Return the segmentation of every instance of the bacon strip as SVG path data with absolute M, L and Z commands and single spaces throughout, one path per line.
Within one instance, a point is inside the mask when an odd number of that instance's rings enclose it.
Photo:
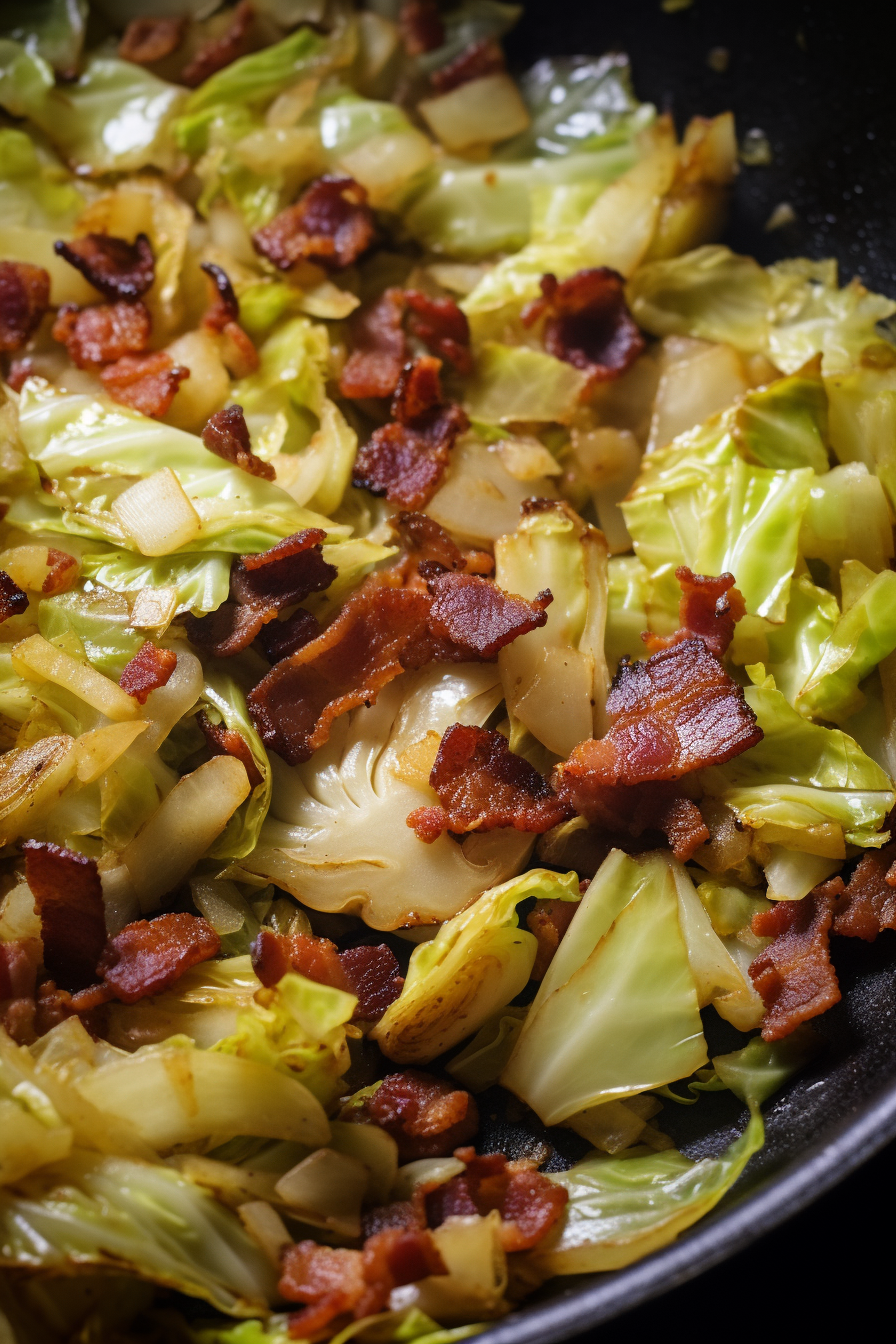
M 469 1141 L 478 1129 L 479 1119 L 477 1104 L 472 1095 L 426 1073 L 412 1069 L 388 1075 L 376 1090 L 355 1110 L 345 1117 L 353 1121 L 375 1124 L 392 1135 L 398 1145 L 400 1162 L 407 1162 L 426 1157 L 445 1156 L 460 1144 Z
M 252 789 L 263 783 L 263 776 L 257 765 L 248 742 L 243 735 L 236 730 L 229 728 L 223 723 L 213 723 L 202 709 L 197 716 L 197 723 L 204 735 L 210 751 L 212 755 L 229 755 L 240 761 L 244 766 Z
M 270 481 L 275 479 L 275 471 L 271 464 L 256 456 L 252 451 L 250 437 L 242 408 L 238 405 L 232 405 L 214 413 L 207 422 L 202 432 L 202 442 L 207 449 L 223 459 L 245 470 L 250 474 Z
M 547 352 L 589 374 L 589 386 L 619 378 L 635 361 L 645 349 L 645 340 L 629 311 L 625 299 L 623 277 L 608 267 L 580 270 L 566 281 L 558 282 L 553 274 L 545 274 L 541 279 L 542 298 L 529 303 L 522 312 L 522 320 L 527 327 L 544 315 L 543 342 Z
M 241 0 L 233 12 L 231 24 L 222 36 L 207 40 L 180 74 L 180 83 L 194 89 L 211 76 L 250 51 L 254 10 L 248 0 Z
M 143 352 L 147 349 L 151 333 L 151 318 L 148 310 L 142 302 L 119 302 L 95 305 L 82 309 L 73 304 L 64 305 L 60 308 L 52 329 L 53 338 L 65 346 L 72 360 L 79 369 L 96 370 L 125 356 Z
M 240 310 L 238 300 L 230 280 L 223 268 L 213 263 L 201 263 L 200 269 L 209 277 L 211 292 L 211 302 L 202 319 L 202 325 L 208 330 L 218 333 L 223 332 L 229 323 L 238 321 Z
M 402 326 L 405 304 L 403 291 L 398 287 L 386 289 L 375 303 L 361 307 L 350 321 L 351 352 L 340 377 L 340 390 L 343 396 L 356 399 L 391 396 L 395 391 L 406 360 L 406 340 Z
M 309 260 L 329 269 L 341 269 L 353 263 L 372 243 L 375 233 L 374 216 L 367 202 L 367 191 L 352 178 L 342 175 L 325 175 L 315 180 L 295 203 L 281 212 L 269 223 L 253 234 L 253 244 L 258 252 L 282 270 L 288 270 L 300 261 Z
M 883 929 L 896 929 L 896 884 L 892 867 L 896 854 L 896 845 L 891 844 L 878 851 L 866 851 L 834 905 L 832 932 L 840 936 L 855 937 L 872 942 Z
M 150 65 L 172 54 L 181 45 L 187 24 L 186 18 L 154 17 L 138 17 L 130 21 L 118 46 L 118 55 L 123 59 L 143 66 Z
M 363 945 L 341 952 L 327 939 L 301 934 L 287 935 L 263 928 L 252 946 L 252 967 L 263 984 L 270 987 L 278 983 L 287 972 L 295 971 L 313 980 L 354 994 L 359 999 L 352 1021 L 378 1021 L 400 993 L 404 982 L 397 960 L 388 945 Z
M 41 921 L 44 965 L 55 981 L 70 990 L 79 990 L 94 982 L 98 963 L 106 942 L 105 910 L 100 879 L 96 862 L 86 856 L 50 843 L 27 840 L 24 844 L 26 880 L 34 897 L 35 907 Z
M 431 74 L 430 81 L 437 93 L 444 94 L 469 82 L 489 75 L 503 72 L 505 68 L 505 59 L 500 45 L 493 38 L 484 38 L 471 44 L 449 63 Z
M 686 640 L 701 638 L 711 653 L 720 658 L 726 653 L 734 634 L 736 624 L 746 613 L 744 599 L 736 587 L 734 576 L 727 572 L 717 577 L 695 575 L 686 565 L 676 569 L 676 576 L 682 589 L 679 611 L 680 629 L 670 636 L 660 636 L 645 631 L 641 637 L 652 652 L 671 647 Z
M 392 406 L 393 421 L 375 431 L 366 445 L 358 450 L 353 475 L 353 483 L 408 509 L 419 509 L 427 503 L 439 486 L 457 436 L 468 428 L 469 423 L 463 409 L 454 403 L 443 403 L 438 375 L 442 361 L 425 355 L 406 367 L 399 380 Z
M 100 377 L 105 389 L 113 399 L 149 417 L 160 418 L 167 413 L 181 382 L 190 376 L 189 368 L 175 364 L 167 352 L 160 351 L 141 355 L 126 355 L 102 370 Z
M 0 1001 L 23 998 L 33 998 L 35 994 L 37 970 L 42 960 L 42 950 L 41 941 L 37 939 L 23 939 L 10 941 L 0 941 Z
M 119 683 L 121 688 L 143 706 L 151 692 L 167 684 L 177 664 L 177 655 L 173 651 L 160 648 L 148 639 L 123 669 Z
M 78 560 L 72 555 L 49 546 L 47 556 L 48 572 L 41 586 L 41 592 L 50 595 L 65 591 L 71 587 L 78 575 L 80 568 Z
M 21 262 L 0 261 L 0 352 L 16 351 L 22 348 L 37 329 L 49 306 L 50 292 L 50 276 L 44 268 Z
M 433 298 L 417 290 L 406 290 L 404 296 L 407 305 L 411 310 L 409 325 L 411 332 L 427 346 L 431 353 L 449 361 L 462 374 L 472 373 L 473 361 L 470 346 L 470 331 L 467 317 L 454 300 L 448 297 Z
M 563 804 L 540 773 L 522 757 L 511 752 L 506 738 L 500 732 L 454 723 L 443 735 L 429 779 L 430 784 L 439 796 L 441 807 L 424 806 L 408 815 L 407 821 L 420 839 L 432 844 L 446 829 L 456 834 L 508 826 L 524 832 L 543 833 L 572 815 L 569 807 Z
M 773 942 L 753 960 L 749 968 L 750 976 L 766 1008 L 761 1034 L 765 1041 L 775 1041 L 791 1033 L 798 1025 L 826 1011 L 841 999 L 836 973 L 829 956 L 829 937 L 835 901 L 843 892 L 843 880 L 836 876 L 799 901 L 777 901 L 771 910 L 753 916 L 752 931 L 759 936 L 774 938 Z
M 321 635 L 321 625 L 312 614 L 306 610 L 299 608 L 283 622 L 275 620 L 264 626 L 260 634 L 260 642 L 269 661 L 273 664 L 294 653 Z
M 543 590 L 531 601 L 506 592 L 495 584 L 477 575 L 447 572 L 433 576 L 428 583 L 433 599 L 429 620 L 430 631 L 439 639 L 457 647 L 461 657 L 474 657 L 486 661 L 494 659 L 502 648 L 518 637 L 544 625 L 547 620 L 546 609 L 554 599 L 549 590 Z
M 76 269 L 108 300 L 137 300 L 151 287 L 155 278 L 155 260 L 152 246 L 147 236 L 142 233 L 137 235 L 133 244 L 128 243 L 125 239 L 100 233 L 90 233 L 69 242 L 59 240 L 54 245 L 55 252 Z
M 466 1171 L 431 1190 L 425 1198 L 429 1226 L 438 1226 L 449 1217 L 476 1214 L 483 1216 L 496 1209 L 502 1217 L 501 1241 L 506 1252 L 513 1252 L 531 1249 L 547 1234 L 561 1216 L 568 1199 L 568 1192 L 538 1172 L 534 1163 L 524 1160 L 509 1162 L 502 1153 L 479 1156 L 471 1148 L 457 1150 L 454 1155 L 466 1163 Z
M 217 955 L 220 950 L 220 937 L 204 918 L 184 913 L 169 913 L 129 924 L 107 942 L 97 967 L 106 989 L 122 1003 L 131 1004 L 165 990 L 190 968 Z
M 4 622 L 12 616 L 24 614 L 27 610 L 29 602 L 27 594 L 18 586 L 7 572 L 0 570 L 0 623 Z
M 544 976 L 567 930 L 578 907 L 576 903 L 569 901 L 544 900 L 536 902 L 526 920 L 527 926 L 536 938 L 537 944 L 536 956 L 531 975 L 532 980 L 540 981 Z
M 445 30 L 436 0 L 405 0 L 401 7 L 399 15 L 399 25 L 406 52 L 411 56 L 424 54 L 443 45 L 445 41 Z

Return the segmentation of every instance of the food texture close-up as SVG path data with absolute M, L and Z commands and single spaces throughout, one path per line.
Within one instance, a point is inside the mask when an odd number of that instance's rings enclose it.
M 0 1341 L 4 1344 L 448 1344 L 493 1329 L 502 1339 L 558 1339 L 587 1324 L 587 1314 L 537 1326 L 539 1305 L 604 1286 L 735 1201 L 768 1152 L 765 1119 L 795 1080 L 826 1077 L 852 981 L 873 970 L 894 986 L 896 911 L 896 302 L 825 258 L 762 261 L 723 242 L 734 185 L 770 148 L 729 112 L 684 118 L 637 96 L 638 70 L 617 47 L 517 62 L 506 39 L 523 12 L 502 0 L 94 0 L 0 0 Z M 783 201 L 767 228 L 786 230 L 794 211 Z

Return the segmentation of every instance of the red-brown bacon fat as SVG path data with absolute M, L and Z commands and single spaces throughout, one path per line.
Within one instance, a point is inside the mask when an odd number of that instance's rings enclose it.
M 96 981 L 96 968 L 106 943 L 105 907 L 96 862 L 86 856 L 50 843 L 27 840 L 24 845 L 26 879 L 34 897 L 35 907 L 41 922 L 44 965 L 54 980 L 66 990 L 80 990 Z
M 719 658 L 726 653 L 734 634 L 736 624 L 744 615 L 746 610 L 743 597 L 736 587 L 733 575 L 725 573 L 717 577 L 695 575 L 686 565 L 676 569 L 676 576 L 682 589 L 679 611 L 680 629 L 670 636 L 661 636 L 646 632 L 641 637 L 652 653 L 693 638 L 702 639 L 709 651 Z
M 544 315 L 543 342 L 548 353 L 586 372 L 591 384 L 617 379 L 631 366 L 645 348 L 645 340 L 630 313 L 625 301 L 623 276 L 605 266 L 581 271 L 561 282 L 548 273 L 541 280 L 542 298 L 531 302 L 523 311 L 523 322 L 529 326 Z
M 388 1075 L 362 1105 L 348 1113 L 345 1119 L 378 1125 L 396 1138 L 401 1162 L 448 1155 L 458 1145 L 469 1141 L 478 1130 L 479 1118 L 475 1100 L 471 1094 L 421 1071 L 408 1070 Z
M 50 278 L 46 269 L 26 263 L 0 260 L 0 352 L 9 352 L 21 349 L 36 330 L 49 305 L 50 293 Z
M 170 355 L 163 350 L 149 353 L 125 355 L 102 370 L 100 377 L 106 391 L 114 400 L 149 417 L 160 418 L 169 410 L 180 383 L 191 375 L 188 367 L 175 364 Z
M 388 945 L 362 945 L 340 952 L 330 940 L 307 934 L 279 934 L 270 929 L 262 929 L 252 947 L 253 968 L 263 985 L 270 987 L 278 983 L 287 972 L 296 971 L 310 979 L 354 994 L 359 1000 L 352 1020 L 377 1021 L 400 993 L 403 983 L 397 960 Z
M 66 347 L 70 357 L 78 368 L 95 370 L 124 356 L 142 353 L 147 349 L 151 333 L 151 321 L 149 311 L 142 302 L 117 301 L 113 303 L 98 304 L 81 309 L 71 303 L 60 308 L 52 329 L 53 338 Z
M 312 183 L 296 203 L 281 212 L 269 223 L 253 234 L 253 243 L 257 251 L 280 269 L 287 270 L 302 260 L 311 260 L 329 269 L 341 269 L 353 263 L 373 242 L 375 231 L 373 215 L 367 203 L 367 191 L 349 176 L 325 175 Z
M 155 278 L 155 260 L 151 243 L 144 233 L 137 234 L 133 245 L 122 238 L 99 233 L 90 233 L 69 242 L 57 241 L 54 246 L 56 253 L 74 267 L 108 300 L 137 300 L 149 290 Z
M 754 959 L 749 968 L 751 978 L 767 1009 L 762 1024 L 762 1038 L 773 1042 L 789 1034 L 802 1023 L 826 1011 L 841 999 L 837 977 L 829 955 L 829 935 L 835 902 L 843 892 L 843 880 L 836 876 L 799 901 L 777 901 L 770 910 L 754 915 L 752 929 L 756 935 L 773 938 L 772 943 Z

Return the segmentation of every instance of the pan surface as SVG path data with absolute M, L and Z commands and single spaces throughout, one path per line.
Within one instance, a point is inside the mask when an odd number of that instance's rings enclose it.
M 785 256 L 836 257 L 843 281 L 856 274 L 871 287 L 896 295 L 896 165 L 890 148 L 896 141 L 896 104 L 887 96 L 886 45 L 873 37 L 871 12 L 860 5 L 850 15 L 827 1 L 756 0 L 748 7 L 703 0 L 668 15 L 657 0 L 628 0 L 624 6 L 599 0 L 529 0 L 522 23 L 507 45 L 514 66 L 524 67 L 542 56 L 626 50 L 632 59 L 636 92 L 674 114 L 680 130 L 690 115 L 735 111 L 740 136 L 753 128 L 766 134 L 773 156 L 770 165 L 742 168 L 735 190 L 727 243 L 767 263 Z M 546 1344 L 595 1326 L 693 1277 L 741 1249 L 821 1195 L 896 1135 L 896 935 L 885 934 L 872 946 L 839 939 L 835 958 L 844 1000 L 814 1024 L 828 1045 L 815 1061 L 765 1108 L 767 1143 L 716 1210 L 672 1245 L 625 1270 L 556 1280 L 481 1337 L 490 1344 Z M 744 1126 L 745 1111 L 730 1094 L 705 1094 L 694 1107 L 665 1106 L 661 1123 L 686 1154 L 694 1158 L 719 1154 Z M 522 1156 L 535 1136 L 512 1121 L 497 1097 L 492 1110 L 483 1104 L 485 1148 Z M 739 1040 L 719 1022 L 706 1024 L 712 1053 L 735 1047 Z M 766 232 L 765 223 L 781 203 L 790 205 L 796 218 L 784 228 Z M 729 52 L 728 69 L 718 73 L 706 58 L 719 47 Z

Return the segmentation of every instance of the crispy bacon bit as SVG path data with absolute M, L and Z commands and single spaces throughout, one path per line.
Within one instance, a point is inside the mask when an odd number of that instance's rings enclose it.
M 142 233 L 137 235 L 133 244 L 128 243 L 125 239 L 100 233 L 89 233 L 70 242 L 59 240 L 54 245 L 54 251 L 75 268 L 101 293 L 109 300 L 136 300 L 149 290 L 155 279 L 155 260 L 152 246 L 147 236 Z
M 209 419 L 202 432 L 202 442 L 209 451 L 255 476 L 268 480 L 274 480 L 276 472 L 270 464 L 257 457 L 252 451 L 249 433 L 242 408 L 236 404 L 215 412 Z
M 737 622 L 746 614 L 744 598 L 736 587 L 734 576 L 727 572 L 717 577 L 695 575 L 686 565 L 676 569 L 676 576 L 682 589 L 679 611 L 680 629 L 670 636 L 661 636 L 646 632 L 641 636 L 651 651 L 657 651 L 694 638 L 702 639 L 709 651 L 719 659 L 724 655 L 732 640 Z
M 467 428 L 469 423 L 463 409 L 454 403 L 442 403 L 438 374 L 442 362 L 429 355 L 417 359 L 402 372 L 392 406 L 394 421 L 376 430 L 369 441 L 358 451 L 353 474 L 353 483 L 408 509 L 419 509 L 426 504 L 438 488 L 457 436 Z
M 452 298 L 433 298 L 419 291 L 407 290 L 404 296 L 411 313 L 409 324 L 412 334 L 419 338 L 433 354 L 449 361 L 462 374 L 472 373 L 473 363 L 470 347 L 470 333 L 468 319 Z
M 586 372 L 591 385 L 619 378 L 643 352 L 646 342 L 625 303 L 624 278 L 609 267 L 581 270 L 561 283 L 551 274 L 544 275 L 541 281 L 542 297 L 527 305 L 522 314 L 524 324 L 530 326 L 545 314 L 543 342 L 548 353 Z
M 396 1138 L 401 1162 L 447 1155 L 457 1146 L 470 1140 L 478 1129 L 479 1119 L 476 1101 L 470 1093 L 455 1089 L 448 1083 L 415 1069 L 388 1075 L 379 1086 L 349 1118 L 378 1125 Z
M 48 842 L 29 840 L 24 843 L 26 880 L 32 892 L 41 924 L 45 967 L 56 982 L 72 990 L 82 989 L 96 980 L 96 968 L 106 942 L 105 910 L 100 879 L 95 860 Z
M 503 52 L 499 44 L 493 38 L 484 38 L 471 44 L 449 63 L 431 74 L 430 79 L 433 88 L 441 95 L 476 79 L 503 72 L 506 67 Z
M 20 392 L 26 380 L 34 374 L 34 361 L 29 357 L 13 360 L 10 366 L 6 381 L 11 389 L 16 392 Z
M 27 594 L 18 586 L 7 572 L 0 570 L 0 623 L 4 622 L 12 616 L 24 614 L 27 610 L 29 602 Z
M 214 957 L 220 950 L 220 937 L 204 918 L 184 913 L 170 913 L 129 924 L 107 942 L 96 970 L 118 1001 L 129 1004 L 162 992 L 193 966 Z
M 571 901 L 545 900 L 536 902 L 534 907 L 527 917 L 527 926 L 536 938 L 537 944 L 536 956 L 531 975 L 532 980 L 540 981 L 544 976 L 578 908 L 577 904 Z
M 353 263 L 372 243 L 375 232 L 373 213 L 368 205 L 366 189 L 346 175 L 325 175 L 315 180 L 305 191 L 296 203 L 281 212 L 268 224 L 253 234 L 253 243 L 257 251 L 283 271 L 304 260 L 310 260 L 329 269 L 341 269 Z
M 312 614 L 306 610 L 299 608 L 283 622 L 275 620 L 264 626 L 260 634 L 260 642 L 269 661 L 273 664 L 294 653 L 321 635 L 321 625 Z
M 161 418 L 169 410 L 180 383 L 191 375 L 189 368 L 175 364 L 167 352 L 160 351 L 141 355 L 126 355 L 101 371 L 101 379 L 105 389 L 113 399 L 147 416 Z
M 449 573 L 435 575 L 427 581 L 433 597 L 429 625 L 434 636 L 457 646 L 467 658 L 473 654 L 479 659 L 488 661 L 496 657 L 500 650 L 515 639 L 545 625 L 547 620 L 546 609 L 554 599 L 549 590 L 540 591 L 531 602 L 517 595 L 508 593 L 490 581 L 477 575 Z
M 444 27 L 436 0 L 406 0 L 400 9 L 399 24 L 405 48 L 409 55 L 416 56 L 427 53 L 443 45 L 445 41 Z
M 151 333 L 151 320 L 149 312 L 143 302 L 121 302 L 101 304 L 81 309 L 76 305 L 68 304 L 60 308 L 52 329 L 53 339 L 66 346 L 72 360 L 78 368 L 95 370 L 126 355 L 146 351 Z
M 340 377 L 340 390 L 343 396 L 351 398 L 387 397 L 394 393 L 406 361 L 406 342 L 402 324 L 405 306 L 403 289 L 394 287 L 386 290 L 375 303 L 364 306 L 352 317 L 350 326 L 351 352 Z
M 430 776 L 430 785 L 438 794 L 441 807 L 420 807 L 408 816 L 407 823 L 414 828 L 419 839 L 432 844 L 446 829 L 456 834 L 511 826 L 523 832 L 542 833 L 571 816 L 571 810 L 561 802 L 547 781 L 528 761 L 510 751 L 507 740 L 500 732 L 454 723 L 443 735 Z
M 144 66 L 150 65 L 172 54 L 180 45 L 186 29 L 186 18 L 156 17 L 138 17 L 130 21 L 118 45 L 118 54 L 122 59 Z
M 147 639 L 123 670 L 118 685 L 129 695 L 136 699 L 139 704 L 144 705 L 151 692 L 167 684 L 177 664 L 177 655 L 173 651 L 160 648 Z
M 448 571 L 464 569 L 464 555 L 449 535 L 434 519 L 423 513 L 402 511 L 393 522 L 393 529 L 398 539 L 417 562 L 421 560 L 434 561 Z
M 213 263 L 201 263 L 201 270 L 209 277 L 211 290 L 211 302 L 202 319 L 202 324 L 206 329 L 218 333 L 223 332 L 228 324 L 238 322 L 240 312 L 239 303 L 229 278 L 223 268 Z
M 230 657 L 248 648 L 259 634 L 267 621 L 275 619 L 276 611 L 229 600 L 225 602 L 213 612 L 198 618 L 189 613 L 185 619 L 187 636 L 192 643 L 216 657 Z
M 79 571 L 79 563 L 76 558 L 65 552 L 49 547 L 47 556 L 48 574 L 44 579 L 41 588 L 42 594 L 54 594 L 65 591 L 72 585 Z
M 248 0 L 241 0 L 234 11 L 231 24 L 223 35 L 206 41 L 180 74 L 180 83 L 194 89 L 211 76 L 248 52 L 250 48 L 254 10 Z
M 361 1021 L 377 1021 L 397 998 L 404 983 L 397 960 L 387 945 L 362 945 L 340 953 L 332 942 L 323 938 L 303 934 L 285 935 L 263 928 L 252 946 L 252 966 L 263 985 L 270 987 L 278 983 L 288 971 L 296 971 L 310 979 L 354 994 L 359 1001 L 352 1020 Z
M 476 1156 L 472 1149 L 460 1149 L 454 1155 L 466 1163 L 466 1171 L 437 1187 L 426 1195 L 427 1220 L 431 1226 L 438 1226 L 450 1216 L 478 1214 L 483 1216 L 496 1209 L 502 1217 L 501 1241 L 505 1251 L 513 1252 L 531 1249 L 543 1238 L 560 1217 L 568 1199 L 568 1192 L 538 1172 L 534 1163 L 524 1160 L 509 1162 L 503 1154 Z
M 229 755 L 240 761 L 244 766 L 252 789 L 263 783 L 263 777 L 253 756 L 248 742 L 237 730 L 228 728 L 224 723 L 213 723 L 203 709 L 197 716 L 197 723 L 204 735 L 210 751 L 212 755 Z
M 433 1275 L 446 1274 L 447 1270 L 428 1230 L 415 1226 L 385 1228 L 367 1237 L 363 1250 L 364 1274 L 367 1281 L 385 1304 L 392 1289 Z
M 826 1011 L 841 999 L 836 973 L 829 957 L 829 933 L 835 900 L 844 890 L 842 879 L 835 877 L 814 890 L 800 901 L 777 901 L 771 910 L 753 916 L 752 931 L 760 937 L 770 937 L 775 940 L 755 958 L 749 968 L 751 978 L 766 1007 L 761 1036 L 767 1041 L 775 1041 L 789 1034 L 801 1023 Z
M 23 998 L 33 998 L 36 990 L 37 970 L 42 960 L 42 950 L 41 941 L 35 938 L 10 941 L 0 941 L 0 1001 Z
M 883 929 L 896 929 L 896 891 L 891 880 L 892 865 L 896 852 L 896 847 L 892 844 L 878 851 L 866 851 L 834 905 L 832 932 L 840 936 L 855 937 L 872 942 Z
M 7 352 L 21 349 L 36 330 L 49 305 L 50 295 L 50 278 L 48 272 L 41 267 L 22 262 L 0 261 L 0 351 Z

